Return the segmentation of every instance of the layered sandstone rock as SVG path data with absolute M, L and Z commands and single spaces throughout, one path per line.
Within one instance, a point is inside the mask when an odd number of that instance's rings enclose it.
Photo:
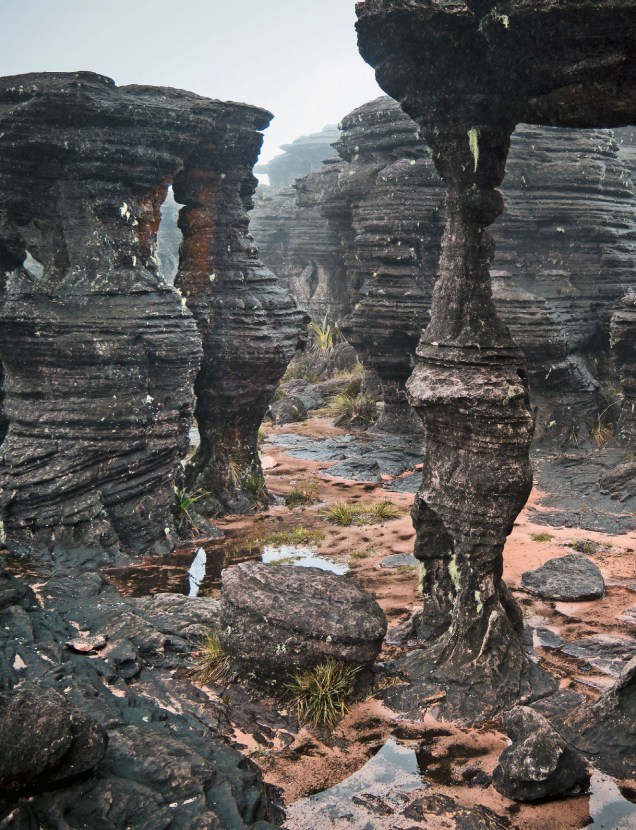
M 423 482 L 412 514 L 418 532 L 416 554 L 424 563 L 424 619 L 437 634 L 412 673 L 413 681 L 442 683 L 445 693 L 442 710 L 473 719 L 492 713 L 516 698 L 531 694 L 531 669 L 518 636 L 519 616 L 501 579 L 503 544 L 532 487 L 529 451 L 533 427 L 524 357 L 494 309 L 489 269 L 494 253 L 494 241 L 485 230 L 503 212 L 503 199 L 496 189 L 503 180 L 512 132 L 518 122 L 574 127 L 610 126 L 631 121 L 636 115 L 636 76 L 631 59 L 631 40 L 636 32 L 636 6 L 623 0 L 611 0 L 598 9 L 578 0 L 556 3 L 551 0 L 470 0 L 464 6 L 442 0 L 369 0 L 357 5 L 359 44 L 364 58 L 376 67 L 377 80 L 421 127 L 446 188 L 446 221 L 438 279 L 433 292 L 430 321 L 417 349 L 418 363 L 408 385 L 410 398 L 426 424 L 427 440 Z
M 349 311 L 349 298 L 346 273 L 339 238 L 320 214 L 315 205 L 298 200 L 294 183 L 296 179 L 320 168 L 323 161 L 336 154 L 333 146 L 341 134 L 337 127 L 326 127 L 322 132 L 299 138 L 291 144 L 283 146 L 284 152 L 266 164 L 257 166 L 256 171 L 269 174 L 270 185 L 261 184 L 255 193 L 254 206 L 250 216 L 250 226 L 264 263 L 277 275 L 300 305 L 316 320 L 322 320 L 326 315 L 333 323 L 338 321 Z
M 636 216 L 632 187 L 610 132 L 595 130 L 576 131 L 519 125 L 513 135 L 504 191 L 508 210 L 493 232 L 498 247 L 493 266 L 495 305 L 527 359 L 539 435 L 573 443 L 584 439 L 595 416 L 607 406 L 601 387 L 609 379 L 609 318 L 614 305 L 633 281 L 632 264 L 636 250 Z M 340 235 L 345 251 L 353 310 L 342 326 L 350 341 L 381 376 L 385 392 L 385 411 L 380 426 L 400 432 L 412 425 L 403 387 L 413 368 L 417 341 L 428 320 L 444 221 L 443 186 L 415 123 L 387 96 L 359 107 L 343 120 L 338 163 L 331 160 L 320 171 L 296 183 L 304 204 L 312 198 Z
M 176 202 L 186 205 L 179 212 L 179 227 L 182 233 L 179 272 L 175 280 L 196 320 L 203 342 L 203 362 L 195 383 L 196 403 L 195 413 L 201 442 L 186 472 L 187 487 L 200 495 L 198 504 L 213 515 L 248 511 L 268 502 L 258 451 L 258 431 L 275 390 L 297 346 L 306 318 L 273 273 L 262 265 L 253 238 L 248 232 L 248 215 L 257 181 L 252 172 L 263 138 L 254 128 L 263 129 L 269 121 L 269 113 L 245 107 L 214 151 L 192 154 L 185 168 L 173 179 Z M 253 120 L 246 122 L 248 112 Z
M 272 324 L 271 305 L 285 318 L 300 319 L 290 299 L 272 286 L 274 278 L 258 265 L 246 228 L 244 204 L 253 188 L 250 171 L 270 114 L 251 107 L 212 101 L 183 91 L 149 87 L 116 87 L 110 79 L 90 73 L 46 74 L 4 78 L 0 85 L 0 181 L 4 196 L 0 210 L 0 356 L 4 370 L 4 411 L 9 427 L 0 455 L 0 499 L 2 536 L 13 546 L 81 547 L 166 552 L 174 543 L 170 514 L 174 502 L 173 481 L 178 461 L 187 449 L 193 402 L 192 387 L 202 358 L 198 322 L 204 335 L 203 384 L 218 348 L 205 339 L 205 326 L 213 324 L 246 339 L 245 355 L 236 353 L 233 394 L 222 401 L 218 417 L 202 392 L 199 405 L 202 432 L 207 436 L 209 419 L 230 417 L 253 399 L 254 368 L 271 359 L 276 380 L 294 346 L 289 326 L 269 337 L 264 334 Z M 184 222 L 188 239 L 182 283 L 191 294 L 184 299 L 157 274 L 156 234 L 167 185 L 177 176 L 189 204 Z M 211 226 L 194 227 L 210 213 L 197 202 L 210 178 L 228 180 L 219 190 L 228 206 L 213 216 L 220 245 L 224 246 L 223 262 L 216 261 L 209 251 Z M 235 293 L 207 303 L 207 296 L 239 285 Z M 254 282 L 253 271 L 264 301 L 243 284 Z M 228 360 L 215 369 L 228 373 Z M 223 311 L 212 317 L 215 302 Z M 226 287 L 223 267 L 231 273 Z M 217 150 L 235 146 L 234 154 Z M 219 267 L 218 284 L 211 277 Z

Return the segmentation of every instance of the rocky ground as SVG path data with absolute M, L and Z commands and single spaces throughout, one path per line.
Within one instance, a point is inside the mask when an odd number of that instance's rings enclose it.
M 376 432 L 347 431 L 315 413 L 303 421 L 265 426 L 260 449 L 268 487 L 276 500 L 269 510 L 252 516 L 230 516 L 216 523 L 225 536 L 205 543 L 199 539 L 166 559 L 95 564 L 74 553 L 72 562 L 19 562 L 3 552 L 2 622 L 16 637 L 6 643 L 0 666 L 1 688 L 32 683 L 65 693 L 69 701 L 104 724 L 110 740 L 105 758 L 93 775 L 26 797 L 9 793 L 0 812 L 0 828 L 54 827 L 265 827 L 283 820 L 275 802 L 284 803 L 287 827 L 297 830 L 321 827 L 408 830 L 417 827 L 466 830 L 602 827 L 623 830 L 636 826 L 635 788 L 631 782 L 594 771 L 590 793 L 532 805 L 510 801 L 491 786 L 498 757 L 509 743 L 499 721 L 472 730 L 436 720 L 436 697 L 425 702 L 418 720 L 392 707 L 392 662 L 415 646 L 408 622 L 419 606 L 417 564 L 411 557 L 414 535 L 409 512 L 420 477 L 418 437 L 402 440 Z M 204 683 L 197 673 L 200 645 L 217 620 L 221 569 L 236 562 L 259 560 L 320 566 L 348 575 L 373 595 L 386 614 L 389 630 L 372 682 L 334 729 L 300 727 L 290 701 L 250 689 L 231 676 L 220 683 Z M 577 702 L 599 698 L 636 652 L 636 539 L 625 507 L 607 532 L 553 523 L 572 505 L 572 492 L 545 492 L 558 465 L 547 456 L 539 459 L 539 483 L 514 527 L 505 550 L 505 578 L 523 609 L 528 643 L 533 643 L 542 665 L 559 681 L 559 707 L 544 706 L 543 713 L 557 721 Z M 330 521 L 325 512 L 338 501 L 359 507 L 386 499 L 398 509 L 398 518 L 343 526 Z M 521 576 L 564 556 L 572 569 L 562 573 Z M 291 492 L 310 491 L 316 503 L 292 507 L 284 503 Z M 194 553 L 202 543 L 207 559 L 198 575 L 192 569 Z M 311 543 L 299 544 L 281 534 L 314 533 Z M 590 503 L 596 516 L 606 515 L 600 502 Z M 587 598 L 600 579 L 600 599 Z M 573 601 L 580 576 L 582 597 Z

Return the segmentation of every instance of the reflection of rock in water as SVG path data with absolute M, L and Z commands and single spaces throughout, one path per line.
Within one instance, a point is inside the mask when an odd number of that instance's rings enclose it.
M 206 573 L 207 554 L 203 548 L 198 548 L 194 559 L 188 572 L 189 586 L 189 596 L 195 598 L 198 594 Z
M 179 262 L 179 249 L 183 235 L 177 224 L 180 209 L 182 205 L 176 202 L 171 185 L 167 191 L 166 199 L 161 206 L 161 220 L 157 235 L 157 258 L 159 262 L 158 273 L 168 284 L 172 285 L 178 270 Z

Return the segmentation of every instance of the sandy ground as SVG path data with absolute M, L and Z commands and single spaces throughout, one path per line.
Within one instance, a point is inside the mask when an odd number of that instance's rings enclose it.
M 493 724 L 477 730 L 467 730 L 443 723 L 444 736 L 434 737 L 441 727 L 427 719 L 418 724 L 402 722 L 374 697 L 358 703 L 331 734 L 318 730 L 300 729 L 292 744 L 282 748 L 262 747 L 241 730 L 236 737 L 262 768 L 266 780 L 282 789 L 284 801 L 289 808 L 289 827 L 310 830 L 325 823 L 306 796 L 325 790 L 361 770 L 392 735 L 406 746 L 421 747 L 426 741 L 426 771 L 422 779 L 425 793 L 446 793 L 467 806 L 482 804 L 509 818 L 511 827 L 521 830 L 572 829 L 586 826 L 590 821 L 590 799 L 588 795 L 540 805 L 518 805 L 499 795 L 491 786 L 468 786 L 461 776 L 464 769 L 490 774 L 508 740 Z M 315 475 L 331 465 L 293 458 L 282 448 L 265 442 L 263 452 L 268 490 L 284 497 L 299 481 L 314 480 L 320 504 L 302 508 L 275 507 L 258 517 L 229 517 L 217 523 L 232 542 L 298 527 L 323 530 L 325 538 L 318 547 L 320 554 L 337 562 L 347 562 L 352 576 L 375 596 L 387 616 L 390 629 L 410 617 L 420 604 L 417 594 L 417 569 L 405 567 L 391 570 L 380 567 L 380 560 L 393 553 L 412 553 L 414 533 L 409 513 L 413 495 L 387 492 L 381 486 Z M 593 635 L 633 637 L 633 626 L 617 618 L 636 603 L 636 538 L 632 535 L 612 536 L 569 528 L 547 528 L 531 521 L 526 507 L 520 515 L 504 551 L 504 577 L 515 593 L 529 622 L 551 629 L 567 641 Z M 602 544 L 593 557 L 608 585 L 606 598 L 592 602 L 560 603 L 542 601 L 520 590 L 521 574 L 555 557 L 574 552 L 568 545 L 583 540 Z M 571 657 L 537 648 L 542 664 L 565 686 L 594 699 L 612 682 L 611 678 Z M 328 523 L 323 514 L 325 505 L 341 499 L 348 502 L 375 501 L 388 498 L 403 512 L 401 518 L 380 524 L 342 527 Z M 318 437 L 345 434 L 326 419 L 315 418 L 301 424 L 267 428 L 267 434 L 294 432 Z M 397 819 L 372 817 L 366 828 L 401 828 Z M 355 815 L 323 826 L 357 828 Z M 612 782 L 598 779 L 596 800 Z M 541 494 L 534 491 L 528 505 L 536 505 Z M 636 827 L 630 820 L 619 828 Z M 438 827 L 447 827 L 440 817 Z M 367 791 L 374 792 L 370 780 Z

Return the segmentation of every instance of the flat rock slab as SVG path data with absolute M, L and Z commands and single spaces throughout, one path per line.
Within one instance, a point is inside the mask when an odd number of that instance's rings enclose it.
M 384 489 L 391 492 L 409 493 L 416 494 L 422 482 L 422 477 L 421 473 L 416 472 L 409 475 L 394 479 L 394 480 L 384 486 Z
M 400 567 L 410 566 L 415 567 L 419 565 L 419 560 L 415 557 L 409 554 L 393 554 L 382 559 L 379 564 L 381 568 L 394 569 Z
M 523 589 L 530 593 L 547 599 L 563 601 L 580 601 L 597 599 L 603 597 L 605 592 L 605 584 L 601 573 L 597 566 L 585 556 L 574 554 L 550 560 L 540 567 L 533 571 L 528 571 L 522 574 L 521 583 Z
M 256 679 L 285 680 L 286 676 L 300 668 L 310 668 L 330 658 L 355 665 L 370 665 L 378 655 L 387 626 L 383 612 L 372 596 L 348 578 L 314 568 L 296 568 L 290 565 L 270 566 L 252 563 L 242 563 L 224 570 L 222 578 L 219 638 L 224 649 L 238 666 Z
M 382 475 L 391 476 L 399 476 L 408 471 L 413 470 L 422 460 L 422 437 L 408 437 L 383 434 L 361 437 L 352 434 L 330 438 L 317 438 L 291 433 L 284 433 L 267 438 L 268 443 L 288 448 L 287 452 L 290 456 L 307 460 L 338 463 L 321 473 L 326 476 L 333 476 L 367 482 L 378 483 Z M 422 478 L 416 473 L 417 484 L 413 482 L 414 489 L 401 490 L 401 487 L 395 487 L 399 491 L 416 493 Z
M 618 678 L 627 663 L 636 656 L 636 639 L 630 638 L 600 635 L 581 639 L 565 644 L 561 647 L 561 651 L 566 654 L 575 657 L 584 661 L 598 670 L 613 677 Z

